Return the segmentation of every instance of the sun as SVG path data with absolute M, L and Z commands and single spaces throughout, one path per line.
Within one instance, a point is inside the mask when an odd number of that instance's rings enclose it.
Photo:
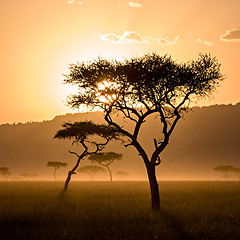
M 116 88 L 116 84 L 112 82 L 110 82 L 106 80 L 100 82 L 97 87 L 98 91 L 97 96 L 99 97 L 99 101 L 103 103 L 108 103 L 112 102 L 117 99 Z M 109 94 L 109 92 L 114 92 L 116 93 Z

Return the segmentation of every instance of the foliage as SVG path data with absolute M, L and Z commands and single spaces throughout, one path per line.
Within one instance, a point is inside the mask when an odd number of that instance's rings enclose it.
M 121 160 L 122 158 L 122 154 L 117 153 L 113 152 L 103 152 L 99 153 L 96 153 L 90 156 L 88 159 L 94 162 L 98 162 L 100 164 L 106 165 L 110 165 L 113 161 L 117 160 Z
M 54 138 L 63 139 L 68 139 L 73 141 L 73 145 L 75 143 L 80 143 L 84 141 L 91 143 L 95 143 L 95 141 L 91 141 L 89 137 L 98 136 L 107 140 L 108 141 L 115 139 L 119 139 L 120 135 L 120 134 L 116 133 L 115 128 L 113 127 L 109 127 L 103 124 L 96 124 L 91 121 L 81 121 L 83 122 L 78 122 L 72 123 L 68 122 L 63 124 L 63 129 L 58 130 L 54 137 Z
M 23 173 L 19 175 L 22 176 L 22 177 L 31 179 L 36 177 L 40 175 L 33 173 Z
M 115 173 L 121 177 L 125 177 L 130 175 L 130 173 L 123 171 L 118 171 Z
M 96 166 L 92 165 L 93 166 L 84 166 L 78 169 L 77 171 L 80 173 L 85 173 L 89 175 L 90 175 L 91 179 L 97 174 L 101 172 L 105 172 L 105 169 L 104 168 L 100 166 Z
M 224 174 L 222 177 L 226 179 L 225 180 L 229 179 L 231 177 L 230 173 L 235 173 L 239 178 L 240 176 L 240 168 L 238 168 L 228 165 L 220 165 L 218 166 L 214 168 L 212 168 L 216 171 L 220 172 Z
M 11 174 L 11 173 L 7 167 L 0 167 L 0 172 L 3 176 L 6 180 Z
M 60 168 L 61 167 L 66 167 L 67 165 L 67 163 L 60 162 L 56 161 L 54 162 L 50 161 L 47 163 L 47 167 L 52 167 L 56 169 Z
M 69 139 L 73 141 L 72 144 L 81 144 L 84 149 L 80 155 L 75 152 L 69 151 L 71 154 L 75 154 L 78 158 L 76 163 L 74 167 L 69 171 L 65 182 L 64 191 L 66 191 L 72 175 L 77 173 L 75 171 L 78 167 L 81 161 L 84 157 L 93 155 L 102 151 L 110 141 L 115 140 L 121 140 L 122 134 L 117 132 L 116 128 L 113 126 L 109 126 L 102 124 L 96 124 L 91 121 L 84 121 L 72 123 L 68 122 L 63 124 L 63 129 L 58 130 L 54 137 L 60 139 Z M 100 137 L 97 139 L 93 137 Z
M 93 162 L 96 162 L 102 166 L 106 167 L 109 173 L 110 181 L 112 181 L 112 172 L 109 166 L 116 160 L 121 160 L 122 158 L 122 154 L 120 154 L 113 152 L 98 152 L 100 153 L 95 153 L 88 158 L 90 160 Z

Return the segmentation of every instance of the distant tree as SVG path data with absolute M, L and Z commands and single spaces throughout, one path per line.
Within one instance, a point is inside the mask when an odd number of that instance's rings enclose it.
M 122 179 L 130 175 L 130 173 L 123 171 L 117 171 L 116 174 L 120 177 L 118 178 Z
M 66 167 L 67 165 L 67 163 L 61 162 L 56 162 L 58 161 L 52 162 L 51 161 L 47 163 L 47 167 L 53 167 L 54 169 L 54 179 L 56 182 L 56 173 L 57 169 L 61 168 L 62 167 Z
M 33 179 L 37 177 L 38 176 L 40 175 L 33 173 L 23 173 L 19 175 L 23 177 L 26 179 Z
M 99 166 L 84 166 L 82 167 L 77 170 L 79 173 L 83 173 L 88 174 L 91 178 L 92 181 L 93 179 L 93 177 L 100 172 L 104 172 L 106 171 L 103 167 Z
M 214 168 L 215 171 L 223 173 L 222 179 L 223 177 L 225 180 L 226 181 L 231 177 L 229 173 L 236 171 L 234 170 L 236 169 L 232 166 L 228 165 L 220 165 Z
M 103 117 L 109 126 L 115 127 L 119 133 L 124 134 L 128 140 L 125 144 L 126 147 L 133 146 L 141 157 L 146 167 L 150 186 L 152 205 L 153 210 L 160 210 L 160 204 L 159 187 L 156 176 L 156 167 L 161 164 L 160 156 L 168 144 L 171 136 L 179 120 L 188 108 L 191 102 L 211 95 L 224 77 L 220 72 L 220 65 L 216 59 L 211 57 L 210 54 L 201 54 L 197 60 L 188 61 L 187 63 L 178 63 L 168 56 L 163 56 L 153 53 L 123 61 L 107 60 L 100 58 L 92 62 L 72 64 L 70 66 L 70 73 L 65 76 L 65 83 L 78 85 L 78 91 L 75 95 L 71 95 L 68 100 L 69 106 L 73 108 L 87 108 L 91 109 L 102 110 L 104 115 Z M 142 128 L 149 116 L 154 116 L 162 127 L 162 131 L 156 131 L 158 137 L 153 139 L 153 150 L 151 154 L 147 153 L 139 138 L 139 134 Z M 122 124 L 122 119 L 119 114 L 125 117 L 125 124 Z
M 235 174 L 236 174 L 240 181 L 240 168 L 234 168 L 234 170 L 233 170 Z
M 8 168 L 4 167 L 0 167 L 0 172 L 4 178 L 5 180 L 9 180 L 8 179 L 11 174 L 11 173 Z
M 65 183 L 64 187 L 64 191 L 66 191 L 72 175 L 74 174 L 80 163 L 80 162 L 84 157 L 93 155 L 93 154 L 101 152 L 110 141 L 115 140 L 120 140 L 121 134 L 116 132 L 115 127 L 111 126 L 107 126 L 103 124 L 96 124 L 90 121 L 82 121 L 84 122 L 66 123 L 62 124 L 63 128 L 64 129 L 58 130 L 54 138 L 63 139 L 67 139 L 72 140 L 72 144 L 76 144 L 81 145 L 82 149 L 82 153 L 78 154 L 72 151 L 68 152 L 77 156 L 77 161 L 75 165 L 68 173 Z
M 90 156 L 91 157 L 87 158 L 93 162 L 96 162 L 102 166 L 106 168 L 109 173 L 110 181 L 112 181 L 112 172 L 109 166 L 116 160 L 118 160 L 122 159 L 122 154 L 120 154 L 113 152 L 103 152 L 99 153 L 96 153 Z

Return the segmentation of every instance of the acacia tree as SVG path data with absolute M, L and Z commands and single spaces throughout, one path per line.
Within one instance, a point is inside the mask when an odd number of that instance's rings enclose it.
M 0 167 L 0 172 L 6 181 L 8 179 L 11 174 L 11 173 L 7 167 Z
M 102 166 L 106 168 L 109 173 L 110 181 L 112 181 L 112 172 L 109 166 L 116 160 L 118 160 L 122 159 L 122 154 L 120 154 L 113 152 L 103 152 L 99 153 L 96 153 L 89 157 L 88 159 L 92 161 L 92 162 L 96 162 Z
M 159 189 L 156 174 L 156 167 L 161 163 L 160 156 L 168 144 L 173 131 L 182 115 L 192 101 L 204 97 L 208 97 L 216 88 L 224 77 L 220 72 L 220 65 L 216 59 L 211 57 L 210 54 L 201 54 L 197 60 L 193 60 L 186 63 L 178 63 L 168 56 L 163 56 L 153 53 L 123 61 L 106 60 L 99 58 L 91 62 L 74 64 L 70 65 L 70 70 L 69 74 L 65 76 L 64 82 L 70 84 L 77 85 L 79 90 L 75 95 L 69 96 L 68 103 L 70 107 L 75 108 L 87 107 L 91 109 L 100 109 L 103 111 L 105 120 L 109 126 L 114 126 L 118 131 L 126 136 L 128 140 L 124 146 L 133 146 L 144 161 L 146 168 L 150 185 L 152 204 L 152 209 L 160 210 L 160 202 Z M 159 123 L 162 129 L 158 134 L 158 138 L 153 138 L 153 150 L 151 154 L 147 153 L 139 139 L 139 133 L 148 117 L 153 115 L 157 116 Z M 127 125 L 122 125 L 116 117 L 120 112 L 128 123 Z M 129 130 L 129 125 L 134 126 Z
M 40 175 L 33 173 L 23 173 L 19 175 L 23 177 L 26 179 L 33 179 L 37 177 L 38 176 Z
M 130 173 L 123 171 L 117 171 L 116 173 L 119 177 L 121 179 L 130 175 Z
M 240 181 L 240 168 L 234 168 L 234 172 L 237 176 L 239 179 Z
M 62 167 L 66 167 L 67 165 L 67 163 L 55 161 L 56 162 L 51 162 L 51 161 L 47 163 L 47 167 L 53 167 L 54 169 L 54 179 L 56 182 L 56 173 L 57 169 L 61 168 Z
M 215 171 L 223 173 L 223 176 L 222 176 L 225 180 L 226 181 L 230 178 L 230 174 L 228 173 L 235 172 L 235 167 L 228 165 L 220 165 L 214 168 Z
M 77 170 L 79 173 L 83 173 L 88 174 L 91 178 L 92 181 L 93 179 L 93 177 L 97 174 L 101 172 L 105 172 L 105 169 L 103 167 L 99 166 L 84 166 L 82 167 Z
M 54 137 L 60 139 L 67 139 L 72 140 L 72 144 L 76 144 L 81 145 L 82 149 L 83 149 L 81 154 L 77 154 L 76 152 L 70 151 L 68 152 L 77 156 L 77 161 L 73 168 L 69 171 L 65 183 L 64 187 L 64 191 L 66 191 L 72 175 L 77 173 L 75 172 L 79 165 L 81 160 L 85 157 L 102 151 L 109 142 L 113 140 L 120 140 L 121 134 L 116 131 L 115 127 L 111 126 L 107 126 L 103 124 L 96 124 L 90 121 L 82 121 L 84 122 L 66 123 L 63 124 L 63 129 L 58 130 Z

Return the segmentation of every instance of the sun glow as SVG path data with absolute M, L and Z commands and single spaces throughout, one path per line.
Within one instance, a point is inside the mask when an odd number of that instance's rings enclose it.
M 99 97 L 99 101 L 103 103 L 108 103 L 112 102 L 117 99 L 117 95 L 113 93 L 114 94 L 110 94 L 107 92 L 111 92 L 111 91 L 116 89 L 116 88 L 115 84 L 106 80 L 105 80 L 101 82 L 100 82 L 97 87 L 98 88 L 98 92 L 97 96 Z

